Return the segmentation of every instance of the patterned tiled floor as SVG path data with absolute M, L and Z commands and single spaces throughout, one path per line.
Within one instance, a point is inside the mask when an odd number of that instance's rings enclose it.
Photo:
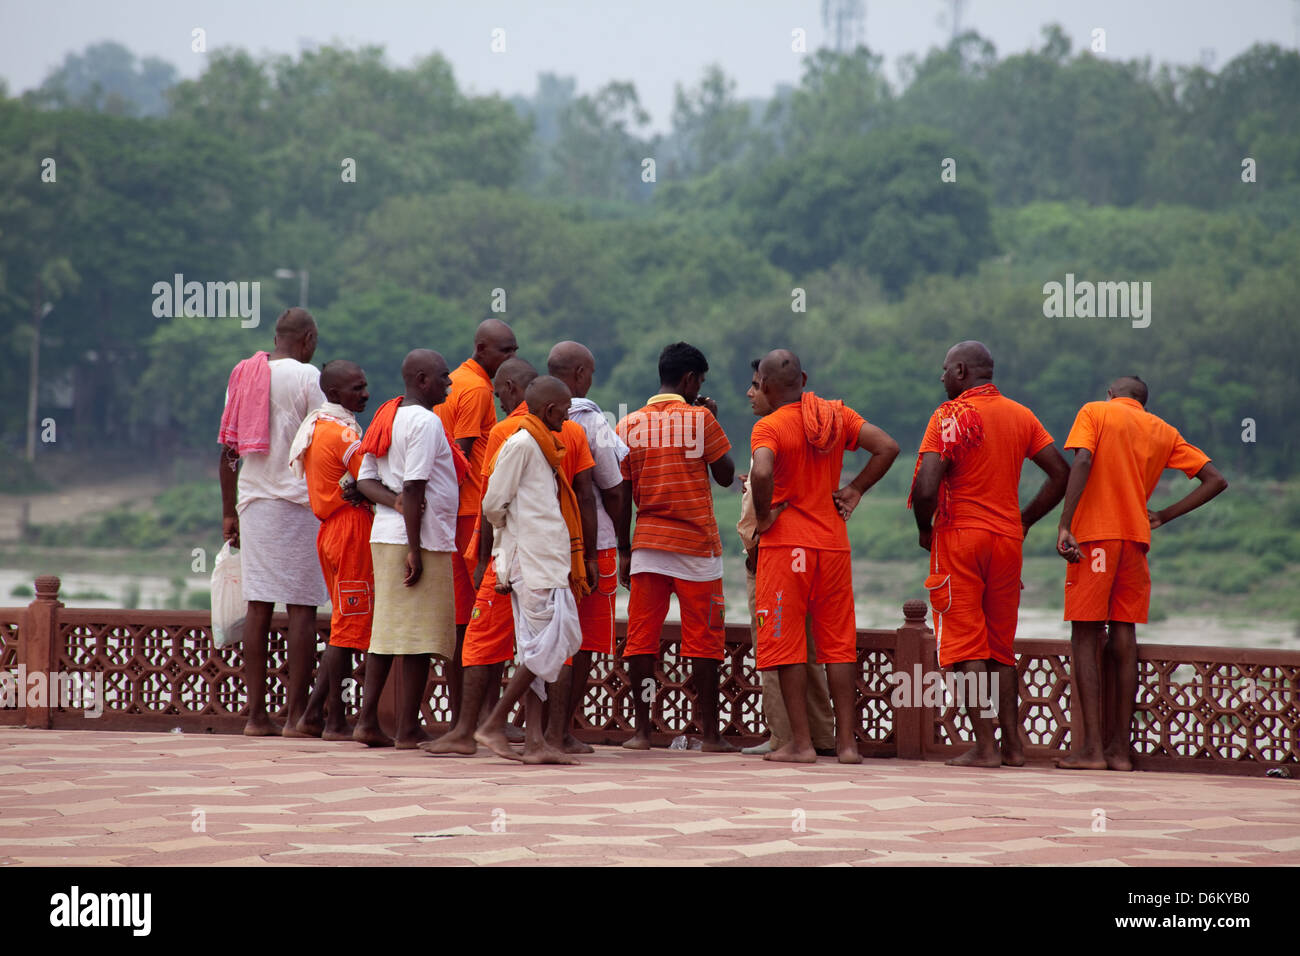
M 938 764 L 875 759 L 850 768 L 825 759 L 810 767 L 773 765 L 756 758 L 658 750 L 643 754 L 602 747 L 578 768 L 530 768 L 482 754 L 473 758 L 434 758 L 419 752 L 372 751 L 350 743 L 232 737 L 4 729 L 0 731 L 0 865 L 572 864 L 863 865 L 931 864 L 1300 865 L 1300 781 L 1187 774 L 1064 772 L 1045 765 L 993 771 L 954 769 Z

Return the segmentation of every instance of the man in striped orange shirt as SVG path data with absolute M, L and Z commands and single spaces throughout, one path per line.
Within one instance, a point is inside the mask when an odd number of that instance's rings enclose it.
M 681 624 L 680 656 L 692 660 L 696 702 L 695 721 L 702 731 L 702 750 L 727 753 L 737 749 L 720 737 L 718 722 L 718 670 L 725 651 L 721 543 L 714 515 L 709 477 L 725 488 L 731 484 L 735 471 L 728 439 L 716 419 L 717 403 L 699 393 L 709 367 L 703 352 L 683 341 L 666 346 L 659 356 L 660 393 L 618 423 L 617 432 L 630 451 L 621 464 L 622 476 L 631 483 L 631 496 L 625 496 L 616 526 L 620 582 L 630 590 L 627 639 L 623 654 L 628 662 L 634 697 L 635 734 L 624 746 L 630 749 L 650 749 L 650 702 L 654 685 L 653 672 L 671 594 L 677 595 Z M 635 537 L 630 536 L 633 503 L 636 507 Z

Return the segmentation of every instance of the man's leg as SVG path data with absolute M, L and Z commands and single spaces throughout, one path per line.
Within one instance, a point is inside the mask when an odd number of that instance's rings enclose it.
M 394 741 L 382 731 L 378 718 L 379 702 L 392 667 L 394 655 L 370 653 L 366 653 L 362 705 L 352 739 L 372 747 L 385 747 L 394 745 Z
M 814 749 L 830 735 L 840 763 L 860 763 L 862 758 L 858 748 L 857 731 L 861 723 L 856 709 L 857 683 L 861 673 L 857 647 L 856 610 L 853 599 L 851 556 L 848 551 L 809 550 L 808 555 L 812 569 L 802 637 L 806 663 L 803 670 L 810 675 L 821 670 L 814 665 L 817 660 L 826 660 L 825 677 L 818 673 L 816 685 L 809 677 L 805 682 L 805 698 L 801 700 Z M 814 717 L 819 708 L 808 701 L 816 699 L 823 708 L 828 693 L 833 700 L 834 724 L 827 721 L 820 727 Z
M 397 726 L 394 744 L 397 749 L 414 749 L 432 738 L 421 725 L 420 712 L 421 705 L 426 701 L 431 654 L 404 654 L 398 656 L 400 663 L 400 684 L 397 705 Z
M 694 721 L 701 731 L 701 748 L 702 752 L 725 753 L 737 752 L 738 748 L 722 738 L 719 716 L 720 702 L 719 691 L 721 663 L 725 656 L 725 628 L 722 583 L 720 578 L 712 581 L 673 581 L 672 586 L 677 595 L 681 625 L 679 656 L 692 662 L 691 683 L 695 692 Z
M 303 715 L 293 727 L 293 733 L 286 724 L 285 736 L 308 737 L 322 737 L 327 730 L 334 735 L 347 729 L 341 697 L 341 685 L 343 677 L 351 663 L 351 649 L 329 645 L 322 654 L 313 688 Z M 333 737 L 329 739 L 351 739 L 350 734 L 345 737 Z M 326 721 L 326 707 L 329 703 L 329 719 Z
M 1071 752 L 1056 762 L 1060 769 L 1105 770 L 1108 765 L 1102 753 L 1102 700 L 1101 679 L 1098 667 L 1098 653 L 1103 634 L 1105 623 L 1100 621 L 1072 621 L 1071 646 Z
M 486 746 L 499 756 L 516 761 L 522 760 L 521 756 L 512 749 L 505 735 L 505 725 L 511 711 L 517 702 L 528 692 L 534 676 L 524 664 L 518 663 L 506 688 L 484 724 L 475 732 L 474 737 L 477 742 Z M 540 710 L 539 708 L 537 723 L 526 719 L 529 731 L 535 727 L 540 734 Z
M 986 684 L 985 700 L 980 703 L 982 709 L 992 705 L 992 697 L 997 696 L 998 718 L 1001 735 L 1000 748 L 1002 765 L 1019 767 L 1025 764 L 1023 737 L 1018 702 L 1018 675 L 1016 667 L 992 659 L 989 671 L 996 685 L 995 689 Z
M 315 606 L 289 604 L 288 609 L 288 661 L 289 675 L 286 714 L 286 727 L 293 727 L 305 712 L 311 683 L 312 667 L 315 661 L 317 636 L 315 627 L 317 610 Z
M 589 684 L 593 660 L 593 651 L 579 651 L 574 655 L 571 668 L 566 668 L 570 673 L 567 697 L 567 706 L 562 717 L 563 732 L 558 746 L 563 752 L 573 754 L 594 753 L 594 748 L 573 736 L 572 730 L 575 717 L 585 697 Z
M 783 665 L 777 668 L 783 698 L 786 702 L 786 710 L 790 725 L 790 740 L 781 747 L 765 755 L 764 760 L 783 762 L 816 763 L 816 753 L 812 745 L 807 721 L 806 702 L 806 669 L 801 662 Z
M 647 750 L 651 748 L 650 737 L 651 721 L 650 712 L 656 684 L 653 673 L 656 658 L 652 655 L 644 654 L 624 658 L 632 687 L 634 714 L 634 736 L 622 744 L 625 749 Z
M 702 752 L 723 753 L 734 753 L 740 749 L 721 736 L 719 722 L 719 680 L 720 662 L 714 658 L 697 657 L 692 660 L 693 667 L 691 680 L 696 692 L 696 718 L 702 732 L 701 747 Z
M 328 668 L 328 706 L 322 739 L 329 741 L 351 740 L 351 731 L 347 724 L 346 709 L 342 692 L 343 681 L 351 674 L 353 661 L 351 648 L 330 646 L 326 648 L 325 657 Z
M 995 737 L 992 718 L 982 714 L 977 702 L 968 702 L 965 710 L 971 722 L 976 740 L 975 746 L 959 756 L 945 761 L 948 766 L 1000 767 L 1003 763 Z M 991 660 L 969 660 L 954 663 L 951 667 L 962 674 L 975 674 L 975 686 L 987 685 Z
M 434 740 L 420 744 L 420 748 L 432 754 L 474 755 L 477 751 L 477 744 L 473 735 L 478 725 L 481 706 L 488 698 L 489 687 L 495 675 L 495 683 L 499 686 L 501 665 L 475 665 L 462 668 L 463 678 L 463 700 L 465 705 L 457 722 L 450 731 Z
M 249 601 L 242 648 L 248 705 L 248 719 L 243 732 L 249 736 L 268 736 L 280 734 L 280 728 L 270 720 L 266 710 L 267 680 L 270 624 L 274 603 L 262 601 Z
M 833 703 L 835 719 L 835 746 L 839 763 L 859 764 L 862 758 L 858 746 L 856 732 L 858 724 L 855 705 L 856 695 L 856 682 L 861 666 L 856 662 L 825 664 L 828 677 L 829 689 Z
M 566 722 L 569 712 L 570 688 L 573 670 L 572 665 L 566 665 L 561 670 L 555 681 L 546 685 L 547 694 L 546 709 L 546 729 L 541 739 L 541 749 L 536 749 L 536 743 L 529 742 L 534 722 L 532 716 L 526 716 L 526 735 L 524 757 L 524 763 L 555 763 L 578 764 L 577 759 L 569 755 L 564 746 L 567 726 Z M 529 701 L 536 697 L 531 693 L 527 696 Z
M 1131 755 L 1131 725 L 1136 702 L 1137 680 L 1136 626 L 1132 623 L 1112 621 L 1109 626 L 1109 637 L 1104 650 L 1107 678 L 1114 690 L 1110 737 L 1104 749 L 1105 762 L 1110 770 L 1131 771 L 1133 767 Z
M 650 713 L 656 685 L 653 675 L 654 667 L 659 655 L 662 626 L 667 613 L 673 580 L 663 575 L 648 573 L 632 574 L 628 610 L 628 630 L 623 655 L 632 687 L 634 714 L 634 736 L 623 744 L 624 748 L 642 750 L 650 749 L 651 720 Z

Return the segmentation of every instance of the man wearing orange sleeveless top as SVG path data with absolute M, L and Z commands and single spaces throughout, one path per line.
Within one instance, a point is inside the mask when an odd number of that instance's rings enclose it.
M 1023 540 L 1029 528 L 1057 504 L 1065 492 L 1068 467 L 1046 431 L 1030 409 L 1003 396 L 992 382 L 994 359 L 983 343 L 968 341 L 953 346 L 946 355 L 941 380 L 949 397 L 932 415 L 920 447 L 911 498 L 921 546 L 931 552 L 930 574 L 926 582 L 934 618 L 940 667 L 959 671 L 958 703 L 966 708 L 977 742 L 967 753 L 947 761 L 950 765 L 987 767 L 1024 765 L 1018 702 L 1018 683 L 1013 644 L 1018 619 Z M 1023 461 L 1029 457 L 1048 477 L 1028 507 L 1019 508 L 1018 488 Z M 1002 736 L 1000 754 L 991 718 L 994 697 Z
M 457 642 L 454 659 L 444 664 L 453 723 L 458 719 L 461 693 L 461 655 L 465 632 L 475 600 L 475 591 L 463 553 L 470 542 L 479 513 L 484 486 L 481 480 L 488 434 L 497 421 L 493 403 L 492 378 L 502 363 L 517 353 L 517 344 L 510 326 L 498 319 L 487 319 L 480 323 L 475 334 L 473 355 L 450 373 L 452 385 L 445 401 L 433 409 L 442 422 L 447 438 L 456 443 L 469 461 L 470 468 L 460 487 L 460 498 L 456 522 L 456 553 L 452 558 Z
M 721 738 L 718 722 L 719 665 L 725 654 L 724 605 L 722 589 L 722 548 L 713 509 L 709 475 L 722 487 L 730 486 L 735 472 L 728 439 L 716 419 L 717 404 L 699 393 L 709 367 L 703 352 L 683 341 L 665 346 L 659 358 L 660 393 L 619 422 L 615 431 L 630 451 L 621 463 L 621 474 L 630 482 L 631 494 L 624 499 L 616 526 L 620 582 L 630 590 L 627 637 L 624 647 L 632 688 L 635 718 L 634 736 L 623 744 L 627 749 L 650 749 L 650 703 L 654 690 L 653 668 L 660 654 L 662 628 L 673 593 L 677 595 L 681 624 L 680 657 L 691 659 L 696 700 L 695 719 L 702 732 L 702 750 L 710 752 L 732 752 L 737 748 Z M 635 537 L 630 535 L 633 503 L 636 507 Z
M 1200 506 L 1228 488 L 1226 480 L 1200 449 L 1186 442 L 1175 428 L 1145 410 L 1149 390 L 1139 377 L 1118 378 L 1108 389 L 1108 401 L 1086 403 L 1079 412 L 1064 447 L 1076 449 L 1058 530 L 1058 551 L 1069 563 L 1066 577 L 1064 618 L 1071 622 L 1071 753 L 1057 762 L 1062 769 L 1133 770 L 1130 733 L 1137 688 L 1136 624 L 1147 622 L 1151 584 L 1147 562 L 1151 531 Z M 1178 469 L 1201 484 L 1177 503 L 1154 513 L 1148 510 L 1148 501 L 1165 469 Z M 1102 745 L 1102 700 L 1108 702 L 1109 739 Z M 1099 648 L 1104 659 L 1104 678 L 1098 667 Z
M 753 466 L 749 476 L 758 537 L 758 556 L 755 598 L 757 622 L 756 660 L 759 670 L 777 669 L 791 730 L 791 739 L 764 759 L 785 762 L 815 762 L 817 755 L 810 736 L 806 692 L 808 651 L 805 621 L 810 618 L 818 663 L 825 664 L 834 709 L 837 759 L 842 763 L 860 763 L 854 716 L 855 671 L 859 672 L 850 546 L 845 523 L 863 496 L 888 470 L 899 453 L 897 442 L 840 401 L 827 401 L 804 389 L 807 378 L 796 355 L 788 350 L 774 350 L 758 363 L 758 384 L 772 411 L 754 425 L 751 440 Z M 872 454 L 867 464 L 851 482 L 839 488 L 844 452 L 861 447 Z
M 312 510 L 321 523 L 316 544 L 332 607 L 329 644 L 321 658 L 316 684 L 301 720 L 284 730 L 285 737 L 321 737 L 336 741 L 353 739 L 345 719 L 341 685 L 352 672 L 352 652 L 368 650 L 373 616 L 374 578 L 369 543 L 373 515 L 368 504 L 357 506 L 344 499 L 344 483 L 354 483 L 362 461 L 360 428 L 354 416 L 364 410 L 369 397 L 364 370 L 351 361 L 335 360 L 321 370 L 320 385 L 327 402 L 307 416 L 288 451 L 292 470 L 306 479 Z
M 475 603 L 465 633 L 462 654 L 464 673 L 463 707 L 451 732 L 421 746 L 431 754 L 473 755 L 478 750 L 474 733 L 498 699 L 504 664 L 515 657 L 515 627 L 510 594 L 497 591 L 498 580 L 492 553 L 494 534 L 492 525 L 480 518 L 470 544 L 477 587 Z M 506 417 L 491 429 L 485 447 L 485 459 L 480 486 L 486 489 L 503 443 L 522 427 L 530 409 L 523 398 L 529 385 L 539 376 L 535 368 L 523 359 L 516 357 L 503 361 L 494 378 L 494 392 Z M 590 564 L 595 566 L 595 502 L 591 477 L 594 464 L 581 426 L 566 420 L 557 436 L 566 451 L 560 464 L 577 497 Z M 563 749 L 556 737 L 564 724 L 557 720 L 554 730 L 548 725 L 548 740 L 555 749 Z M 567 667 L 559 682 L 564 683 L 569 675 Z M 552 710 L 561 702 L 552 701 Z

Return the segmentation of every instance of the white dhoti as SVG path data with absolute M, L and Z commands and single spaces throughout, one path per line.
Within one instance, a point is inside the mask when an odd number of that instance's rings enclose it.
M 576 603 L 569 587 L 533 590 L 524 588 L 521 578 L 511 580 L 511 601 L 515 626 L 515 637 L 519 661 L 536 676 L 530 687 L 542 701 L 547 699 L 545 684 L 556 680 L 568 659 L 582 647 L 582 633 Z

